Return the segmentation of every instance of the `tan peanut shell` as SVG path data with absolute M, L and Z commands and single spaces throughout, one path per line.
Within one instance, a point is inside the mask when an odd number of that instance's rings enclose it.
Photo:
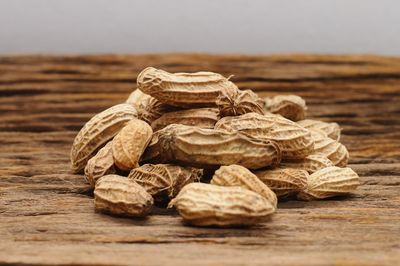
M 281 157 L 279 146 L 275 142 L 266 140 L 259 140 L 242 134 L 236 131 L 227 132 L 227 131 L 211 129 L 204 129 L 192 126 L 172 124 L 155 133 L 143 157 L 144 162 L 162 163 L 169 162 L 201 168 L 215 168 L 221 165 L 239 164 L 251 169 L 255 169 L 279 164 Z
M 310 174 L 311 174 L 319 170 L 330 166 L 334 166 L 334 165 L 331 160 L 328 159 L 325 155 L 321 154 L 312 154 L 301 160 L 297 161 L 289 161 L 281 162 L 280 166 L 283 168 L 292 168 L 305 170 Z
M 214 128 L 215 123 L 219 120 L 218 109 L 214 108 L 199 108 L 195 109 L 189 109 L 172 112 L 165 113 L 159 118 L 152 122 L 151 124 L 153 131 L 159 130 L 171 124 L 180 124 L 200 127 L 201 128 Z
M 138 112 L 138 118 L 150 124 L 155 120 L 162 116 L 165 113 L 176 110 L 177 109 L 173 107 L 161 102 L 153 97 L 150 96 L 145 98 L 138 104 L 137 110 Z
M 133 180 L 145 188 L 148 193 L 154 197 L 156 201 L 161 201 L 167 198 L 171 199 L 175 197 L 184 186 L 195 181 L 199 181 L 203 171 L 200 169 L 169 164 L 146 164 L 132 170 L 129 175 L 128 178 Z
M 151 96 L 142 92 L 141 90 L 137 89 L 135 89 L 129 96 L 126 101 L 126 103 L 133 105 L 136 109 L 142 101 L 148 98 L 151 98 Z
M 215 106 L 216 99 L 222 90 L 237 90 L 236 85 L 221 75 L 216 73 L 210 72 L 182 73 L 169 73 L 165 71 L 151 67 L 148 67 L 139 74 L 137 78 L 137 84 L 139 89 L 145 93 L 150 95 L 162 102 L 171 105 L 181 107 L 187 107 L 191 108 L 196 107 L 200 107 Z
M 231 165 L 227 166 L 222 166 L 215 172 L 210 184 L 222 186 L 239 186 L 244 188 L 255 192 L 266 198 L 276 209 L 277 205 L 277 197 L 273 191 L 266 185 L 255 175 L 246 168 L 242 166 L 238 165 Z
M 343 195 L 353 192 L 360 184 L 359 180 L 359 176 L 350 168 L 340 168 L 335 166 L 331 166 L 320 170 L 314 173 L 309 176 L 307 182 L 307 186 L 305 190 L 296 196 L 300 199 L 306 200 L 321 199 Z
M 200 226 L 212 226 L 223 227 L 245 225 L 250 225 L 267 220 L 275 210 L 275 207 L 265 198 L 255 192 L 239 187 L 227 187 L 201 183 L 192 183 L 185 186 L 174 199 L 170 202 L 169 207 L 175 206 L 179 213 L 185 221 L 193 225 Z
M 133 119 L 127 123 L 125 127 L 117 134 L 113 140 L 113 145 L 112 147 L 114 160 L 115 164 L 119 169 L 127 171 L 139 166 L 138 161 L 139 163 L 140 158 L 148 144 L 151 139 L 153 133 L 151 127 L 145 122 L 141 120 L 137 119 Z
M 239 116 L 225 117 L 218 121 L 215 126 L 215 129 L 224 130 L 231 132 L 236 130 L 255 138 L 274 141 L 280 146 L 282 153 L 282 158 L 287 159 L 301 159 L 306 157 L 314 151 L 314 142 L 310 132 L 306 129 L 293 122 L 278 115 L 270 114 L 270 113 L 263 115 L 255 113 L 249 113 Z
M 293 121 L 297 121 L 301 120 L 305 118 L 305 114 L 307 109 L 306 104 L 304 99 L 296 95 L 277 95 L 277 96 L 265 98 L 265 107 L 267 111 L 276 114 L 278 114 L 288 119 Z
M 112 141 L 110 141 L 102 148 L 98 151 L 96 155 L 91 158 L 88 162 L 84 170 L 85 177 L 92 187 L 94 187 L 98 179 L 105 175 L 115 173 L 114 162 L 112 150 Z
M 340 126 L 337 123 L 333 122 L 325 122 L 317 120 L 306 119 L 304 120 L 298 121 L 297 123 L 306 128 L 312 130 L 322 131 L 326 133 L 328 137 L 329 137 L 334 140 L 338 141 L 340 140 L 341 132 Z
M 75 138 L 71 150 L 71 168 L 74 173 L 78 173 L 82 171 L 91 157 L 94 156 L 98 149 L 101 147 L 116 135 L 125 125 L 129 121 L 137 117 L 137 111 L 132 105 L 124 103 L 116 105 L 96 115 L 87 122 Z
M 106 175 L 99 179 L 95 187 L 94 194 L 95 210 L 116 215 L 129 216 L 137 216 L 139 217 L 147 215 L 150 211 L 153 204 L 153 199 L 149 193 L 147 193 L 145 189 L 134 181 L 122 176 L 114 175 Z
M 219 109 L 219 113 L 221 117 L 230 116 L 235 116 L 253 112 L 261 114 L 265 114 L 264 107 L 264 100 L 256 95 L 253 91 L 249 90 L 225 90 L 221 92 L 216 101 L 216 103 Z
M 279 169 L 267 170 L 260 170 L 254 172 L 257 177 L 273 191 L 274 191 L 278 198 L 285 198 L 296 194 L 302 191 L 306 188 L 307 184 L 307 179 L 309 175 L 307 171 L 299 169 L 285 168 L 277 168 Z
M 314 140 L 314 154 L 321 154 L 328 158 L 335 166 L 344 167 L 348 164 L 349 154 L 347 149 L 344 145 L 339 142 L 332 139 L 326 136 L 325 132 L 317 130 L 310 130 L 311 133 Z

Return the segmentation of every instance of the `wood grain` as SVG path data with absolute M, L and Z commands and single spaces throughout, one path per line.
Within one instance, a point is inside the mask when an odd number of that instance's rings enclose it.
M 79 265 L 264 265 L 399 265 L 400 255 L 400 57 L 362 56 L 288 55 L 261 56 L 186 54 L 162 55 L 38 56 L 0 56 L 0 265 L 35 265 L 40 264 Z M 346 198 L 310 202 L 288 201 L 279 204 L 279 209 L 272 221 L 250 229 L 223 229 L 195 228 L 184 226 L 174 210 L 156 209 L 148 219 L 140 220 L 112 217 L 95 213 L 89 187 L 81 176 L 71 174 L 69 168 L 69 150 L 74 137 L 85 122 L 96 113 L 124 100 L 135 87 L 135 79 L 140 70 L 148 66 L 158 67 L 171 71 L 190 71 L 207 70 L 219 72 L 227 76 L 234 74 L 233 80 L 243 89 L 253 89 L 263 96 L 284 93 L 294 93 L 306 98 L 309 108 L 309 117 L 338 122 L 343 128 L 343 143 L 349 148 L 351 167 L 360 174 L 362 185 L 354 195 Z

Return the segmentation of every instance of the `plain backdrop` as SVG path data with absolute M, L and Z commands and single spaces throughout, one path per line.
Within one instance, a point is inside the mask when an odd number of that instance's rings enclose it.
M 0 0 L 0 54 L 30 53 L 129 53 L 182 52 L 245 53 L 286 53 L 297 52 L 320 53 L 373 53 L 395 55 L 400 55 L 400 0 L 394 0 L 229 0 L 144 0 L 138 1 L 116 0 Z

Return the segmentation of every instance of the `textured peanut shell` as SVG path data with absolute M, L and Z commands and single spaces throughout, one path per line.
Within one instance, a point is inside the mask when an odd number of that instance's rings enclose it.
M 176 110 L 178 108 L 173 107 L 161 102 L 153 97 L 150 96 L 145 98 L 138 104 L 137 110 L 138 112 L 138 118 L 150 124 L 154 121 L 159 118 L 164 114 L 168 112 Z
M 90 158 L 96 154 L 97 150 L 115 136 L 125 125 L 129 121 L 137 117 L 137 111 L 132 105 L 124 103 L 116 105 L 96 115 L 86 123 L 75 138 L 71 150 L 71 168 L 74 173 L 78 173 L 82 171 Z
M 130 94 L 126 101 L 126 103 L 133 105 L 136 109 L 142 101 L 148 98 L 151 98 L 151 96 L 142 92 L 141 90 L 137 89 Z
M 330 166 L 334 166 L 334 165 L 331 160 L 328 159 L 325 155 L 321 154 L 312 154 L 301 160 L 297 161 L 289 161 L 281 162 L 280 166 L 283 168 L 290 168 L 306 170 L 309 174 L 311 174 L 319 170 Z
M 249 90 L 225 90 L 221 92 L 216 101 L 216 103 L 219 109 L 219 113 L 221 117 L 230 116 L 235 116 L 247 113 L 256 112 L 254 113 L 265 114 L 264 107 L 264 100 L 256 95 L 253 91 Z
M 230 132 L 238 130 L 237 131 L 244 133 L 254 138 L 274 141 L 279 144 L 282 152 L 282 158 L 287 159 L 301 159 L 306 157 L 312 153 L 314 149 L 314 142 L 310 132 L 306 129 L 291 121 L 282 117 L 282 116 L 269 113 L 262 115 L 255 113 L 249 113 L 239 116 L 225 117 L 218 121 L 215 126 L 215 129 L 226 130 Z
M 340 126 L 337 123 L 333 122 L 325 122 L 317 120 L 306 119 L 304 120 L 298 121 L 297 123 L 306 128 L 312 130 L 322 131 L 326 133 L 328 137 L 329 137 L 334 140 L 338 141 L 340 140 L 341 132 Z
M 93 188 L 94 187 L 98 179 L 105 175 L 115 173 L 114 162 L 112 150 L 112 141 L 110 141 L 102 148 L 98 151 L 96 155 L 89 160 L 84 170 L 85 178 L 90 184 Z
M 281 157 L 279 146 L 273 141 L 255 139 L 235 131 L 227 132 L 227 131 L 211 129 L 204 129 L 192 126 L 173 124 L 155 133 L 143 157 L 143 162 L 162 163 L 168 162 L 200 168 L 216 168 L 222 165 L 238 164 L 251 169 L 255 169 L 279 164 Z
M 242 166 L 238 165 L 231 165 L 227 166 L 222 166 L 215 172 L 210 184 L 222 186 L 239 186 L 244 188 L 255 192 L 266 198 L 276 209 L 277 205 L 277 197 L 273 191 L 266 185 L 255 175 L 246 168 Z
M 359 180 L 359 176 L 350 168 L 340 168 L 335 166 L 331 166 L 320 170 L 314 173 L 309 176 L 307 182 L 307 186 L 305 190 L 297 195 L 298 199 L 307 200 L 322 199 L 337 196 L 345 195 L 354 191 L 360 184 Z
M 266 111 L 276 114 L 278 114 L 288 119 L 293 121 L 297 121 L 301 120 L 305 118 L 305 114 L 307 109 L 306 104 L 304 99 L 296 95 L 277 95 L 277 96 L 265 98 L 265 107 Z
M 185 186 L 176 197 L 170 202 L 169 207 L 175 206 L 179 213 L 185 221 L 192 225 L 201 226 L 213 226 L 222 227 L 250 225 L 258 223 L 267 220 L 276 209 L 267 199 L 252 191 L 239 187 L 227 187 L 201 183 L 192 183 Z
M 307 184 L 307 179 L 309 175 L 307 171 L 299 169 L 285 168 L 277 168 L 279 169 L 255 171 L 254 173 L 257 177 L 273 191 L 274 191 L 278 198 L 285 198 L 296 194 L 302 191 L 306 188 Z
M 153 131 L 159 130 L 171 124 L 180 124 L 192 126 L 196 126 L 202 128 L 214 128 L 214 126 L 219 119 L 218 109 L 214 108 L 198 108 L 196 109 L 189 109 L 172 112 L 165 113 L 159 118 L 152 122 L 151 124 Z
M 162 201 L 169 198 L 170 199 L 174 198 L 184 186 L 195 181 L 199 181 L 203 171 L 200 169 L 169 164 L 146 164 L 132 170 L 129 175 L 128 178 L 133 180 L 145 188 L 148 193 L 157 201 Z
M 334 140 L 329 137 L 327 137 L 325 132 L 318 130 L 310 130 L 311 133 L 314 140 L 314 154 L 321 154 L 329 159 L 335 166 L 344 167 L 347 165 L 349 158 L 349 154 L 347 149 L 344 145 L 339 142 Z
M 94 197 L 95 207 L 96 211 L 108 213 L 116 215 L 127 216 L 136 216 L 141 217 L 147 215 L 150 211 L 153 204 L 153 199 L 149 193 L 147 193 L 145 189 L 134 181 L 122 176 L 114 175 L 106 175 L 99 179 L 95 186 Z
M 151 139 L 153 133 L 151 127 L 145 122 L 138 119 L 134 119 L 129 122 L 126 125 L 115 137 L 113 140 L 113 144 L 112 148 L 113 152 L 113 156 L 115 164 L 119 169 L 127 171 L 139 166 L 138 163 L 144 151 L 148 144 Z
M 165 71 L 151 67 L 148 67 L 139 74 L 137 78 L 137 84 L 139 89 L 166 104 L 181 107 L 187 107 L 191 108 L 196 107 L 200 107 L 215 106 L 216 99 L 222 90 L 237 90 L 236 85 L 221 75 L 216 73 L 210 72 L 182 73 L 169 73 Z

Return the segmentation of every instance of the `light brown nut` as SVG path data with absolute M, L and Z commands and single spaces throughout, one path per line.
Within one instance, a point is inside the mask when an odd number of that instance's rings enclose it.
M 257 177 L 273 191 L 275 192 L 278 198 L 285 198 L 296 194 L 302 191 L 306 188 L 307 184 L 308 172 L 300 169 L 282 168 L 277 169 L 269 170 L 262 170 L 254 172 Z
M 174 107 L 173 107 L 161 102 L 153 97 L 150 96 L 145 98 L 139 103 L 137 108 L 138 112 L 138 118 L 150 124 L 154 121 L 159 118 L 164 114 L 171 111 L 174 111 L 178 108 Z
M 136 216 L 141 217 L 147 215 L 150 211 L 153 204 L 153 199 L 149 193 L 147 193 L 145 189 L 134 181 L 122 176 L 114 175 L 106 175 L 99 179 L 95 186 L 94 195 L 94 202 L 96 211 L 125 216 Z
M 151 96 L 142 92 L 141 90 L 137 89 L 135 89 L 129 96 L 126 101 L 126 103 L 133 105 L 136 108 L 138 108 L 139 105 L 144 99 L 151 98 Z
M 221 117 L 230 116 L 235 116 L 253 112 L 261 114 L 265 114 L 264 107 L 264 100 L 256 95 L 253 91 L 249 90 L 243 90 L 245 91 L 237 90 L 226 90 L 221 92 L 216 101 L 216 103 L 219 109 L 219 113 Z
M 215 172 L 210 184 L 222 186 L 239 186 L 244 188 L 255 192 L 266 198 L 276 209 L 277 205 L 277 197 L 273 191 L 266 185 L 255 175 L 246 168 L 242 166 L 238 165 L 231 165 L 227 166 L 222 166 Z
M 297 195 L 298 198 L 305 200 L 322 199 L 331 197 L 344 195 L 353 192 L 360 184 L 359 180 L 359 176 L 350 168 L 340 168 L 335 166 L 331 166 L 320 170 L 314 173 L 309 176 L 307 182 L 307 186 L 305 190 Z
M 306 128 L 312 130 L 322 131 L 326 133 L 328 137 L 329 137 L 334 140 L 338 141 L 340 140 L 341 132 L 340 126 L 337 123 L 333 122 L 325 122 L 317 120 L 305 119 L 306 120 L 301 120 L 297 122 L 297 123 Z
M 301 120 L 305 118 L 305 114 L 307 109 L 305 100 L 297 95 L 277 95 L 277 96 L 265 98 L 265 107 L 267 111 L 272 113 L 281 115 L 286 118 L 290 120 L 295 121 Z
M 169 164 L 146 164 L 132 170 L 131 171 L 128 177 L 144 187 L 149 194 L 157 201 L 161 201 L 174 198 L 185 185 L 200 180 L 203 170 L 190 167 L 185 167 Z
M 239 187 L 227 187 L 201 183 L 192 183 L 185 186 L 176 197 L 170 202 L 169 207 L 175 206 L 179 213 L 185 221 L 193 225 L 200 226 L 214 226 L 223 227 L 245 225 L 250 225 L 267 220 L 275 210 L 274 206 L 265 198 L 255 192 Z
M 112 147 L 114 160 L 115 164 L 119 169 L 127 171 L 139 166 L 138 163 L 140 158 L 151 139 L 153 133 L 151 127 L 145 122 L 141 120 L 137 119 L 133 119 L 117 134 L 113 140 L 113 145 Z
M 309 174 L 311 174 L 319 170 L 330 166 L 334 166 L 334 165 L 331 160 L 328 159 L 325 155 L 321 154 L 312 154 L 301 160 L 297 161 L 291 161 L 281 162 L 280 166 L 283 168 L 290 168 L 306 170 Z
M 326 136 L 324 132 L 317 130 L 310 130 L 311 133 L 314 140 L 314 154 L 321 154 L 331 160 L 335 166 L 344 167 L 347 165 L 349 158 L 349 153 L 347 149 L 344 145 L 339 142 L 332 139 Z
M 116 105 L 96 115 L 86 123 L 75 138 L 71 150 L 71 168 L 74 173 L 78 173 L 82 171 L 90 158 L 96 154 L 97 150 L 115 136 L 125 125 L 129 121 L 137 117 L 137 111 L 132 105 L 124 103 Z
M 237 90 L 237 86 L 226 78 L 219 74 L 211 72 L 179 73 L 172 74 L 162 70 L 151 67 L 148 67 L 139 74 L 137 78 L 137 83 L 139 89 L 166 104 L 181 107 L 200 107 L 215 106 L 216 99 L 222 90 Z
M 165 113 L 159 118 L 152 122 L 151 125 L 154 131 L 159 130 L 171 124 L 180 124 L 200 127 L 201 128 L 214 128 L 215 123 L 219 120 L 218 109 L 214 108 L 199 108 L 195 109 L 189 109 L 172 112 Z
M 112 141 L 110 141 L 102 148 L 98 151 L 96 155 L 89 160 L 84 170 L 85 178 L 90 184 L 93 188 L 94 187 L 98 179 L 105 175 L 115 173 L 114 162 L 112 150 Z
M 278 143 L 282 151 L 282 158 L 287 159 L 300 159 L 304 158 L 313 152 L 314 146 L 314 142 L 309 131 L 295 123 L 278 115 L 268 113 L 264 115 L 262 115 L 255 113 L 250 113 L 239 116 L 225 117 L 218 121 L 215 126 L 215 129 L 226 130 L 231 132 L 236 130 L 258 139 L 271 140 Z
M 255 169 L 279 164 L 281 157 L 279 146 L 275 142 L 266 140 L 260 140 L 249 137 L 236 131 L 229 132 L 221 130 L 209 129 L 203 129 L 191 126 L 173 124 L 155 133 L 143 157 L 143 162 L 162 163 L 169 162 L 201 168 L 215 168 L 221 165 L 239 164 L 251 169 Z

